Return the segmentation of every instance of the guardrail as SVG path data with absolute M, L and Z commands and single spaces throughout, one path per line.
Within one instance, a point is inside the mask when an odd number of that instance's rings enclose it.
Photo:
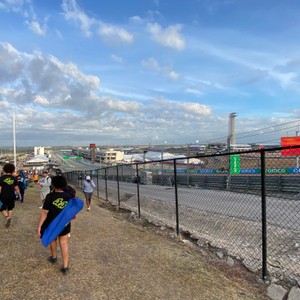
M 94 170 L 85 171 L 85 174 L 92 176 L 97 184 L 97 195 L 113 203 L 118 207 L 129 209 L 137 213 L 139 217 L 143 216 L 158 224 L 163 224 L 174 228 L 179 235 L 181 231 L 189 234 L 200 244 L 207 244 L 224 250 L 227 254 L 240 259 L 251 270 L 259 271 L 264 280 L 270 274 L 276 277 L 297 278 L 300 267 L 298 252 L 300 241 L 300 199 L 299 195 L 300 183 L 300 170 L 293 165 L 297 157 L 285 157 L 278 155 L 282 150 L 295 149 L 300 150 L 300 146 L 287 147 L 225 154 L 192 157 L 207 161 L 205 165 L 183 164 L 177 159 L 122 165 Z M 64 173 L 69 182 L 79 187 L 81 183 L 79 171 Z M 238 165 L 232 165 L 232 156 L 238 161 Z M 242 170 L 256 170 L 250 172 Z M 251 154 L 254 158 L 248 159 Z

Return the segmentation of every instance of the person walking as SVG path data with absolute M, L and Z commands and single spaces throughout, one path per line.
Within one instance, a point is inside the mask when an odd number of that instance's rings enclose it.
M 43 234 L 52 221 L 58 216 L 65 207 L 71 198 L 70 194 L 64 191 L 67 187 L 67 180 L 62 176 L 57 175 L 52 178 L 52 186 L 54 187 L 54 191 L 46 195 L 45 201 L 43 205 L 42 210 L 38 224 L 37 236 L 42 239 Z M 53 264 L 57 264 L 57 243 L 59 243 L 60 248 L 62 256 L 63 265 L 60 270 L 66 276 L 69 272 L 69 245 L 68 236 L 71 230 L 71 223 L 69 222 L 64 228 L 56 239 L 50 243 L 50 249 L 51 255 L 47 260 Z
M 91 202 L 91 201 L 94 189 L 96 186 L 94 182 L 88 174 L 83 181 L 82 184 L 82 189 L 85 196 L 86 201 L 87 211 L 90 211 L 91 207 L 90 208 Z
M 18 176 L 17 177 L 17 182 L 20 192 L 21 198 L 18 198 L 19 201 L 20 199 L 21 203 L 24 203 L 24 199 L 26 186 L 20 175 Z
M 37 184 L 39 180 L 39 176 L 36 170 L 33 175 L 33 181 L 36 185 Z
M 43 207 L 44 202 L 47 195 L 48 194 L 50 193 L 50 188 L 52 180 L 51 179 L 49 175 L 47 170 L 43 170 L 42 173 L 42 178 L 38 180 L 38 185 L 40 188 L 40 199 L 41 197 L 42 204 L 40 207 L 41 210 Z
M 4 173 L 0 178 L 0 197 L 2 204 L 0 210 L 2 215 L 5 217 L 6 221 L 6 228 L 10 227 L 11 223 L 12 213 L 13 215 L 13 208 L 15 207 L 16 193 L 21 200 L 21 196 L 16 177 L 12 176 L 13 172 L 14 174 L 15 168 L 14 164 L 8 163 L 3 166 L 3 169 Z

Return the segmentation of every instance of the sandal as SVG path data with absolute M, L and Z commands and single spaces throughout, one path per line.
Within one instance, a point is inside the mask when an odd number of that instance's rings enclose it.
M 11 224 L 11 217 L 7 216 L 6 215 L 6 220 L 7 220 L 6 224 L 6 228 L 9 228 Z

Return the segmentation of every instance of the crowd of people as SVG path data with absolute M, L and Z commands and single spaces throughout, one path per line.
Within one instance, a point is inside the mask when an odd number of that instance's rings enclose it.
M 37 236 L 41 239 L 51 223 L 63 210 L 67 205 L 70 200 L 76 197 L 76 190 L 68 184 L 66 178 L 62 175 L 51 176 L 47 170 L 43 170 L 40 174 L 37 172 L 25 172 L 22 170 L 16 171 L 13 163 L 7 163 L 3 166 L 0 181 L 0 211 L 5 219 L 5 225 L 8 229 L 11 225 L 12 221 L 13 210 L 15 206 L 15 201 L 19 201 L 23 204 L 25 200 L 25 192 L 29 183 L 33 182 L 33 186 L 38 186 L 42 205 L 38 207 L 42 210 L 38 223 Z M 50 255 L 47 260 L 53 264 L 57 264 L 57 247 L 60 246 L 63 264 L 60 270 L 66 276 L 69 272 L 69 238 L 71 230 L 71 223 L 70 221 L 50 244 Z M 86 207 L 89 212 L 91 208 L 91 200 L 95 186 L 94 182 L 88 174 L 82 181 L 82 190 L 85 196 Z

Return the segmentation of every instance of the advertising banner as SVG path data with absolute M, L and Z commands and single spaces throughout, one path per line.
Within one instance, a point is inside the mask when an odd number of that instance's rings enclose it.
M 240 155 L 231 155 L 230 158 L 230 174 L 239 174 L 240 172 Z
M 281 137 L 281 147 L 294 146 L 298 145 L 300 146 L 300 136 L 295 136 L 293 137 Z M 289 149 L 287 149 L 281 150 L 281 155 L 284 156 L 300 156 L 300 147 L 299 148 Z

